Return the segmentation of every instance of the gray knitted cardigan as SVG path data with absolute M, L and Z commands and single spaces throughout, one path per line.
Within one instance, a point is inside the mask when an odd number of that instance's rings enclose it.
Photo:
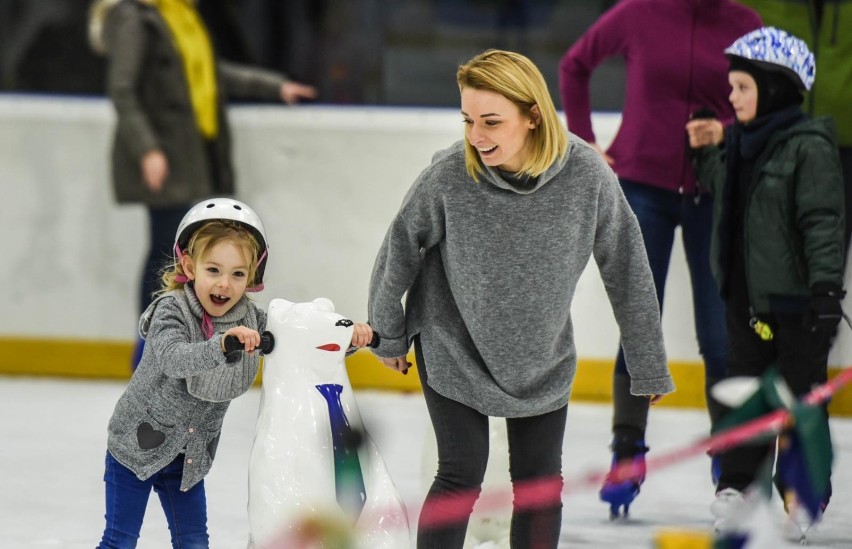
M 413 337 L 419 333 L 430 387 L 439 393 L 488 415 L 510 417 L 539 415 L 563 407 L 569 398 L 577 359 L 570 308 L 578 280 L 591 256 L 595 257 L 619 328 L 634 395 L 664 394 L 675 390 L 666 361 L 655 289 L 638 223 L 623 195 L 614 173 L 588 145 L 571 133 L 568 152 L 543 173 L 532 188 L 519 189 L 506 182 L 498 171 L 487 167 L 478 184 L 466 173 L 462 141 L 435 155 L 430 166 L 414 182 L 388 231 L 373 268 L 368 305 L 369 321 L 382 338 L 376 354 L 385 358 L 406 355 Z M 405 309 L 400 301 L 408 291 Z
M 142 316 L 140 323 L 140 333 L 146 340 L 143 356 L 125 391 L 118 401 L 108 427 L 108 449 L 115 459 L 133 471 L 140 480 L 145 480 L 174 460 L 181 451 L 185 452 L 181 490 L 188 490 L 208 473 L 215 455 L 224 416 L 231 400 L 249 390 L 258 372 L 259 358 L 244 353 L 240 361 L 234 364 L 227 364 L 220 347 L 221 336 L 227 329 L 240 325 L 263 331 L 266 324 L 266 315 L 245 296 L 225 315 L 213 318 L 214 335 L 208 340 L 201 331 L 202 307 L 189 284 L 184 289 L 167 293 L 155 300 Z

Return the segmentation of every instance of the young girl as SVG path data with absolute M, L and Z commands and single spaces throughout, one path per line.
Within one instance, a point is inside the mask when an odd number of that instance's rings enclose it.
M 776 28 L 764 27 L 742 37 L 725 50 L 729 58 L 730 99 L 738 121 L 723 133 L 703 119 L 687 124 L 691 145 L 697 148 L 698 179 L 710 187 L 714 195 L 713 268 L 726 308 L 729 349 L 728 376 L 760 376 L 774 363 L 797 398 L 827 379 L 827 360 L 832 338 L 842 315 L 841 304 L 845 255 L 844 234 L 844 189 L 832 120 L 825 118 L 810 119 L 801 109 L 804 91 L 811 89 L 815 74 L 814 58 L 804 41 Z M 730 450 L 721 456 L 721 470 L 713 510 L 718 530 L 725 530 L 742 516 L 743 491 L 754 482 L 763 463 L 774 458 L 775 444 L 751 444 Z M 827 505 L 831 489 L 820 498 Z M 756 330 L 765 325 L 772 331 Z
M 135 548 L 151 488 L 158 493 L 170 528 L 173 547 L 208 547 L 204 478 L 212 465 L 221 431 L 223 418 L 231 400 L 249 390 L 257 374 L 259 358 L 253 351 L 260 345 L 260 334 L 265 328 L 266 314 L 250 301 L 244 293 L 262 289 L 268 249 L 263 223 L 252 209 L 234 199 L 218 198 L 203 201 L 191 209 L 181 221 L 175 239 L 176 261 L 163 276 L 163 290 L 140 318 L 140 333 L 146 340 L 143 356 L 110 420 L 105 474 L 106 492 L 106 526 L 99 548 Z M 224 337 L 237 336 L 245 351 L 236 363 L 226 363 Z M 360 347 L 369 343 L 373 332 L 367 324 L 355 323 L 351 345 Z

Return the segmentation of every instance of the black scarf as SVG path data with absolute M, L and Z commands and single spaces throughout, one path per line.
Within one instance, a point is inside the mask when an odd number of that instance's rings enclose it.
M 762 152 L 769 140 L 776 132 L 784 130 L 806 120 L 807 116 L 801 109 L 800 105 L 793 105 L 781 110 L 772 112 L 758 118 L 747 124 L 736 123 L 733 130 L 734 138 L 739 144 L 729 143 L 728 151 L 737 151 L 742 158 L 750 160 L 754 159 Z M 729 155 L 728 159 L 735 155 Z

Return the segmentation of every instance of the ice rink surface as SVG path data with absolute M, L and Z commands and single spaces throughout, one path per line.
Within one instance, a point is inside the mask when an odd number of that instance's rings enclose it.
M 103 472 L 107 421 L 125 383 L 0 377 L 0 548 L 93 548 L 99 540 L 103 529 Z M 595 490 L 571 490 L 571 481 L 587 473 L 601 471 L 608 463 L 610 408 L 606 405 L 570 403 L 564 447 L 564 473 L 567 481 L 560 548 L 651 548 L 658 532 L 673 528 L 708 530 L 713 527 L 709 507 L 713 494 L 707 458 L 703 455 L 655 472 L 648 477 L 627 521 L 612 523 Z M 362 391 L 355 394 L 366 428 L 380 448 L 391 475 L 407 505 L 413 527 L 426 488 L 424 479 L 430 476 L 423 464 L 424 454 L 429 454 L 430 425 L 422 395 Z M 222 549 L 244 548 L 248 537 L 247 498 L 247 467 L 261 391 L 254 389 L 233 402 L 226 419 L 215 463 L 206 480 L 211 548 Z M 852 420 L 834 418 L 831 425 L 835 445 L 834 496 L 822 523 L 809 536 L 811 547 L 852 547 L 852 489 Z M 647 441 L 652 453 L 684 447 L 701 438 L 709 427 L 705 412 L 695 410 L 653 408 Z M 170 546 L 167 526 L 156 495 L 151 496 L 139 546 L 143 549 L 162 549 Z M 780 529 L 784 513 L 777 498 L 773 502 L 774 516 Z M 498 547 L 488 541 L 477 546 L 481 549 Z

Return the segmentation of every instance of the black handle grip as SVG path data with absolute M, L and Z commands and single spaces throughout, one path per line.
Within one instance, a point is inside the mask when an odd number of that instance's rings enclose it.
M 229 354 L 233 352 L 240 351 L 244 349 L 244 345 L 239 340 L 237 336 L 230 335 L 225 337 L 224 341 L 225 353 Z
M 224 342 L 226 362 L 231 364 L 239 360 L 240 356 L 240 352 L 244 350 L 244 344 L 240 342 L 237 336 L 230 335 L 225 337 Z M 257 349 L 261 354 L 269 354 L 274 348 L 275 343 L 273 333 L 266 331 L 261 334 L 261 341 Z

